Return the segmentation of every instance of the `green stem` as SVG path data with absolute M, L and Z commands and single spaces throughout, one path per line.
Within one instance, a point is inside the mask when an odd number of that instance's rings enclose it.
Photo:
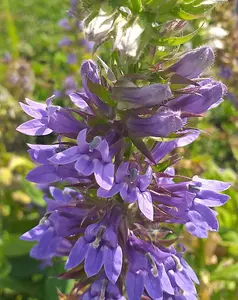
M 10 41 L 11 47 L 11 54 L 13 57 L 14 58 L 19 58 L 18 45 L 19 42 L 16 28 L 12 14 L 10 9 L 10 5 L 9 0 L 3 0 L 3 6 L 5 13 L 6 25 L 8 37 Z

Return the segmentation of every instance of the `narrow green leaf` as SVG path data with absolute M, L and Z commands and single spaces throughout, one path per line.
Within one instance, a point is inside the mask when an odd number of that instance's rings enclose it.
M 174 8 L 171 13 L 173 16 L 179 19 L 186 20 L 192 20 L 200 18 L 204 15 L 202 14 L 195 15 L 187 12 L 186 12 L 180 8 Z
M 132 9 L 134 13 L 138 13 L 142 11 L 143 7 L 142 2 L 141 0 L 131 0 L 131 3 Z
M 181 37 L 177 37 L 161 38 L 156 41 L 156 44 L 160 46 L 176 46 L 181 45 L 191 40 L 197 33 L 199 29 L 198 29 L 193 32 L 187 35 Z
M 116 106 L 116 102 L 111 98 L 109 91 L 108 91 L 101 85 L 93 82 L 88 79 L 87 82 L 88 87 L 90 91 L 91 92 L 98 96 L 103 102 L 113 107 Z

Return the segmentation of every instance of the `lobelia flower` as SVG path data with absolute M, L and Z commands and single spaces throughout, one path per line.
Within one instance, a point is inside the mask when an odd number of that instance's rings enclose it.
M 190 51 L 184 54 L 184 56 L 177 62 L 168 68 L 167 71 L 172 72 L 174 72 L 180 75 L 189 79 L 197 78 L 203 72 L 214 63 L 215 56 L 213 51 L 210 47 L 204 46 Z
M 71 183 L 75 183 L 82 182 L 86 183 L 92 181 L 88 178 L 83 177 L 85 176 L 80 176 L 74 167 L 74 163 L 70 163 L 62 166 L 53 164 L 48 160 L 53 156 L 59 151 L 66 149 L 60 145 L 39 145 L 27 144 L 31 149 L 28 151 L 32 159 L 37 163 L 42 164 L 41 166 L 38 166 L 29 172 L 26 177 L 27 180 L 33 182 L 40 184 L 47 184 L 61 181 L 65 181 Z
M 49 159 L 51 163 L 59 165 L 64 165 L 69 164 L 75 162 L 75 168 L 78 172 L 84 176 L 88 176 L 94 173 L 96 181 L 100 186 L 107 190 L 111 188 L 113 184 L 114 178 L 114 165 L 112 162 L 112 158 L 109 151 L 109 146 L 106 140 L 98 136 L 94 137 L 94 139 L 89 143 L 86 141 L 87 129 L 83 129 L 85 130 L 80 131 L 77 138 L 77 145 L 56 154 Z
M 85 100 L 90 107 L 90 104 L 95 104 L 101 111 L 107 115 L 111 113 L 111 108 L 100 100 L 100 98 L 94 94 L 89 90 L 87 81 L 89 80 L 94 83 L 99 84 L 101 83 L 99 75 L 99 70 L 97 65 L 91 60 L 87 60 L 82 63 L 81 68 L 81 75 L 83 87 L 85 93 L 87 97 L 86 96 Z
M 129 109 L 143 107 L 151 107 L 155 105 L 160 105 L 167 102 L 168 99 L 172 98 L 172 93 L 169 87 L 169 85 L 165 84 L 154 84 L 146 86 L 140 88 L 134 87 L 114 87 L 112 90 L 112 94 L 118 102 L 117 109 Z
M 218 231 L 218 222 L 216 218 L 217 213 L 211 208 L 225 204 L 229 198 L 228 196 L 217 192 L 223 191 L 229 188 L 230 184 L 218 181 L 201 179 L 197 176 L 194 176 L 191 182 L 174 183 L 170 182 L 167 184 L 162 184 L 162 188 L 166 191 L 171 193 L 171 196 L 165 195 L 159 192 L 150 191 L 154 202 L 158 201 L 158 207 L 168 214 L 169 218 L 166 222 L 184 224 L 189 233 L 201 238 L 206 238 L 208 235 L 207 231 Z M 160 181 L 158 181 L 158 186 L 160 186 Z
M 82 300 L 101 299 L 120 300 L 126 300 L 126 299 L 121 293 L 117 285 L 111 282 L 106 278 L 105 274 L 104 274 L 100 276 L 100 279 L 96 280 L 84 294 L 77 299 Z
M 20 104 L 23 110 L 29 115 L 35 119 L 28 121 L 17 127 L 17 130 L 25 134 L 34 136 L 37 135 L 47 135 L 53 132 L 53 131 L 58 134 L 64 134 L 68 135 L 73 136 L 87 126 L 82 122 L 77 120 L 73 117 L 69 111 L 59 106 L 51 105 L 54 95 L 46 100 L 46 104 L 38 103 L 32 100 L 26 99 L 27 105 L 21 102 Z
M 38 225 L 29 231 L 23 234 L 21 237 L 22 240 L 32 241 L 36 241 L 39 243 L 33 247 L 31 251 L 31 256 L 38 259 L 50 259 L 54 256 L 58 256 L 61 252 L 68 251 L 73 245 L 65 238 L 73 234 L 81 232 L 80 224 L 83 219 L 87 216 L 88 211 L 84 209 L 83 210 L 76 207 L 75 201 L 76 197 L 81 197 L 81 195 L 75 192 L 74 198 L 70 197 L 59 192 L 59 190 L 52 187 L 50 190 L 52 195 L 58 200 L 51 200 L 56 203 L 51 203 L 50 199 L 46 198 L 46 201 L 48 206 L 48 210 L 46 214 L 42 219 Z M 62 223 L 65 226 L 61 226 Z
M 122 250 L 118 243 L 117 232 L 118 227 L 121 219 L 121 214 L 120 210 L 116 206 L 104 216 L 102 220 L 97 223 L 89 225 L 86 229 L 84 236 L 79 238 L 75 244 L 71 251 L 68 259 L 66 263 L 66 268 L 72 268 L 77 266 L 85 259 L 84 269 L 88 277 L 96 275 L 101 269 L 103 265 L 107 277 L 112 283 L 116 282 L 120 274 L 122 266 Z
M 141 240 L 131 233 L 128 238 L 127 253 L 129 266 L 126 278 L 126 287 L 128 298 L 130 300 L 137 300 L 141 299 L 144 289 L 152 299 L 158 299 L 162 300 L 164 293 L 168 294 L 172 297 L 176 289 L 189 292 L 196 294 L 196 292 L 193 281 L 199 283 L 196 276 L 190 267 L 176 252 L 172 246 L 170 249 L 161 249 Z
M 152 180 L 152 170 L 150 166 L 147 169 L 146 173 L 143 175 L 139 175 L 139 171 L 137 166 L 135 164 L 126 162 L 122 162 L 119 166 L 116 173 L 114 183 L 110 190 L 106 190 L 101 187 L 98 190 L 97 195 L 98 197 L 107 198 L 111 197 L 119 193 L 121 197 L 125 202 L 129 203 L 133 203 L 137 201 L 141 212 L 145 216 L 150 220 L 153 220 L 153 206 L 151 196 L 148 187 Z
M 126 125 L 129 132 L 133 135 L 140 137 L 152 136 L 157 137 L 166 137 L 172 133 L 177 131 L 181 129 L 185 125 L 181 117 L 181 113 L 178 111 L 174 111 L 168 108 L 161 107 L 156 113 L 149 117 L 131 116 L 127 121 Z
M 222 97 L 226 94 L 227 91 L 225 86 L 221 83 L 215 81 L 211 79 L 206 79 L 200 82 L 200 88 L 196 94 L 189 95 L 185 95 L 170 101 L 167 104 L 168 107 L 173 110 L 189 112 L 199 114 L 203 113 L 208 110 L 217 106 L 223 101 Z

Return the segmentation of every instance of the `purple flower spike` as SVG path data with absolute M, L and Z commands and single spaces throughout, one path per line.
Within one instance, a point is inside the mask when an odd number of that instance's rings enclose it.
M 201 47 L 188 52 L 177 62 L 173 65 L 167 69 L 167 70 L 171 72 L 175 72 L 180 75 L 189 79 L 197 78 L 197 77 L 213 64 L 214 60 L 214 53 L 210 47 Z
M 172 92 L 167 84 L 153 84 L 143 87 L 139 88 L 135 87 L 115 87 L 112 89 L 113 95 L 118 102 L 118 109 L 130 109 L 144 107 L 151 107 L 155 105 L 160 105 L 167 102 L 172 96 Z
M 115 180 L 114 184 L 110 190 L 106 190 L 102 188 L 99 188 L 97 194 L 100 197 L 104 198 L 108 198 L 120 193 L 121 198 L 128 203 L 133 203 L 137 201 L 141 212 L 150 220 L 153 220 L 153 206 L 151 196 L 148 187 L 152 180 L 152 170 L 150 165 L 144 175 L 139 175 L 138 169 L 134 166 L 126 162 L 122 162 L 118 168 L 116 173 Z
M 133 116 L 128 119 L 127 123 L 127 127 L 130 133 L 138 137 L 154 136 L 155 137 L 166 137 L 172 133 L 177 131 L 181 129 L 184 125 L 183 121 L 180 116 L 180 112 L 173 111 L 169 109 L 163 109 L 158 110 L 155 114 L 150 117 L 144 118 L 137 116 L 133 117 Z
M 98 223 L 89 225 L 85 231 L 84 236 L 78 239 L 71 251 L 68 259 L 66 263 L 66 268 L 73 268 L 79 265 L 85 258 L 85 271 L 88 277 L 96 275 L 100 270 L 103 265 L 107 277 L 112 283 L 116 282 L 120 274 L 122 266 L 122 248 L 118 245 L 117 232 L 118 226 L 121 219 L 120 211 L 116 208 L 115 208 Z
M 74 146 L 56 154 L 48 160 L 52 163 L 59 165 L 64 165 L 69 164 L 75 162 L 75 168 L 81 175 L 88 176 L 94 173 L 97 183 L 102 187 L 107 190 L 111 189 L 114 179 L 114 166 L 112 162 L 112 157 L 110 156 L 108 143 L 104 140 L 97 136 L 89 144 L 86 140 L 87 129 L 83 129 L 78 135 L 77 140 L 78 145 Z

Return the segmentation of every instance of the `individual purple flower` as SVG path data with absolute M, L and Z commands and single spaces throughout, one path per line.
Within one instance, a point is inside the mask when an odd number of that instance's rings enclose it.
M 68 95 L 71 93 L 75 92 L 77 89 L 77 84 L 75 80 L 74 76 L 67 76 L 64 81 L 64 86 L 65 94 Z
M 74 135 L 87 126 L 84 123 L 75 119 L 69 111 L 59 106 L 55 106 L 51 104 L 54 97 L 51 97 L 46 100 L 46 104 L 38 103 L 34 101 L 27 99 L 26 100 L 27 105 L 23 103 L 20 104 L 23 110 L 29 115 L 35 119 L 28 121 L 17 127 L 17 130 L 25 134 L 34 136 L 37 135 L 46 135 L 54 132 L 58 134 Z
M 211 79 L 206 79 L 201 81 L 199 90 L 194 94 L 181 96 L 167 103 L 167 106 L 171 109 L 175 111 L 181 111 L 194 113 L 199 114 L 206 112 L 206 111 L 219 105 L 223 101 L 222 97 L 226 94 L 226 87 L 221 83 L 215 81 Z
M 232 71 L 230 67 L 226 66 L 221 66 L 220 69 L 220 73 L 219 71 L 218 76 L 222 77 L 228 80 L 229 79 L 230 79 L 232 75 Z
M 58 27 L 59 26 L 65 29 L 66 30 L 71 30 L 71 27 L 68 19 L 66 18 L 61 19 L 58 23 Z
M 197 293 L 193 282 L 199 284 L 198 278 L 192 269 L 183 258 L 181 253 L 177 253 L 173 247 L 171 246 L 170 251 L 172 255 L 167 258 L 164 262 L 165 269 L 170 281 L 173 288 L 174 292 L 171 296 L 172 299 L 178 299 L 183 295 L 188 296 L 183 299 L 197 299 Z M 170 294 L 169 290 L 164 292 L 167 294 Z
M 80 110 L 80 111 L 90 115 L 93 115 L 93 113 L 89 106 L 87 104 L 89 100 L 85 92 L 83 91 L 77 91 L 79 92 L 70 93 L 69 96 L 71 100 Z
M 113 87 L 112 92 L 113 97 L 117 100 L 117 105 L 118 109 L 131 109 L 143 107 L 151 107 L 156 105 L 160 105 L 166 103 L 173 96 L 168 84 L 154 84 L 146 86 L 140 88 L 136 87 Z
M 177 253 L 173 247 L 165 249 L 156 247 L 151 244 L 141 240 L 138 238 L 131 232 L 129 235 L 127 245 L 127 251 L 129 268 L 126 277 L 126 289 L 129 300 L 140 300 L 145 288 L 148 295 L 153 299 L 160 299 L 162 300 L 165 294 L 170 295 L 172 299 L 176 299 L 175 295 L 177 291 L 187 292 L 196 295 L 196 290 L 193 282 L 198 283 L 198 280 L 195 274 L 191 268 L 182 257 L 182 255 Z
M 137 201 L 141 212 L 145 216 L 150 220 L 153 220 L 153 206 L 151 196 L 148 187 L 152 180 L 152 170 L 150 166 L 147 169 L 146 173 L 143 175 L 139 175 L 139 171 L 137 165 L 131 163 L 126 162 L 122 162 L 119 166 L 116 173 L 115 178 L 114 184 L 110 190 L 106 190 L 101 187 L 98 190 L 97 195 L 98 197 L 107 198 L 111 197 L 119 193 L 121 197 L 125 202 L 129 203 L 133 203 Z
M 102 298 L 106 300 L 126 300 L 126 299 L 121 293 L 117 285 L 109 281 L 108 280 L 104 273 L 103 275 L 101 275 L 99 279 L 92 283 L 92 284 L 89 288 L 83 295 L 78 298 L 80 300 L 86 300 L 97 299 Z
M 184 56 L 177 62 L 168 68 L 167 71 L 172 72 L 174 72 L 180 75 L 189 79 L 197 78 L 197 77 L 213 64 L 214 60 L 214 53 L 213 51 L 210 47 L 204 46 L 190 51 L 184 54 Z
M 194 176 L 192 181 L 179 183 L 160 184 L 158 181 L 159 188 L 158 192 L 150 191 L 154 202 L 158 202 L 158 208 L 162 209 L 164 213 L 166 213 L 169 218 L 165 222 L 184 224 L 189 233 L 198 237 L 205 238 L 208 236 L 208 231 L 218 231 L 218 222 L 216 218 L 217 213 L 211 208 L 218 206 L 220 206 L 227 202 L 230 196 L 218 193 L 229 188 L 230 184 L 219 181 L 202 179 L 197 176 Z M 165 196 L 162 191 L 167 191 Z M 168 192 L 171 193 L 169 197 Z
M 197 130 L 193 129 L 194 130 L 188 130 L 183 132 L 184 134 L 184 136 L 180 137 L 168 142 L 157 142 L 155 146 L 153 147 L 152 152 L 152 158 L 153 156 L 155 162 L 157 163 L 165 156 L 174 149 L 178 147 L 183 147 L 191 143 L 199 136 L 200 132 L 201 131 Z
M 22 240 L 31 241 L 35 241 L 39 242 L 32 248 L 31 252 L 31 256 L 40 260 L 50 258 L 57 256 L 57 252 L 60 248 L 62 244 L 69 244 L 65 238 L 71 235 L 81 232 L 80 224 L 87 215 L 88 211 L 73 207 L 73 209 L 65 205 L 60 205 L 56 210 L 48 212 L 43 218 L 38 225 L 29 231 L 23 234 L 21 237 Z M 60 225 L 64 224 L 64 226 Z
M 26 179 L 29 181 L 34 182 L 40 184 L 48 184 L 61 181 L 65 181 L 71 183 L 77 183 L 82 182 L 87 183 L 91 181 L 89 178 L 85 178 L 84 176 L 80 176 L 74 167 L 74 163 L 70 163 L 66 165 L 61 165 L 63 166 L 53 164 L 48 160 L 58 152 L 67 149 L 61 145 L 39 145 L 27 144 L 31 149 L 28 151 L 32 159 L 37 163 L 42 165 L 36 167 L 27 174 Z
M 120 210 L 116 206 L 106 213 L 102 220 L 97 223 L 89 225 L 86 229 L 83 237 L 80 237 L 73 247 L 71 251 L 68 259 L 66 263 L 66 268 L 73 268 L 79 265 L 85 258 L 84 268 L 87 275 L 89 277 L 96 275 L 101 269 L 103 265 L 107 277 L 112 283 L 116 282 L 121 272 L 122 264 L 122 250 L 118 243 L 117 232 L 118 228 L 121 218 L 121 214 Z
M 45 202 L 46 200 L 47 206 L 47 212 L 49 212 L 54 211 L 63 206 L 70 206 L 75 207 L 78 203 L 82 203 L 83 199 L 83 195 L 80 193 L 70 188 L 66 188 L 63 190 L 60 189 L 52 186 L 50 186 L 49 189 L 51 196 L 55 199 L 53 200 L 46 195 L 44 197 Z
M 114 179 L 114 165 L 112 162 L 112 155 L 111 157 L 109 146 L 106 140 L 98 136 L 94 137 L 94 138 L 89 144 L 86 140 L 87 133 L 87 129 L 83 129 L 78 135 L 77 140 L 77 146 L 74 146 L 56 154 L 48 160 L 52 163 L 59 165 L 64 165 L 69 164 L 75 162 L 75 168 L 78 172 L 84 176 L 88 176 L 94 173 L 97 184 L 108 191 L 112 187 Z
M 91 92 L 88 87 L 88 79 L 92 82 L 97 84 L 101 84 L 101 82 L 99 74 L 99 69 L 97 65 L 91 60 L 87 60 L 82 63 L 81 68 L 81 75 L 83 87 L 85 92 L 87 96 L 87 101 L 89 101 L 88 105 L 90 106 L 90 103 L 94 104 L 103 112 L 107 115 L 111 113 L 111 108 L 100 100 L 100 98 Z
M 127 121 L 127 128 L 130 134 L 139 137 L 153 136 L 154 137 L 166 137 L 170 135 L 170 134 L 179 130 L 185 125 L 181 117 L 180 111 L 174 111 L 168 108 L 161 108 L 155 113 L 149 117 L 131 116 Z
M 72 42 L 68 37 L 64 37 L 64 38 L 60 40 L 58 44 L 60 47 L 69 46 L 73 43 Z
M 68 53 L 67 56 L 67 63 L 71 65 L 76 65 L 77 63 L 77 55 L 74 53 Z

